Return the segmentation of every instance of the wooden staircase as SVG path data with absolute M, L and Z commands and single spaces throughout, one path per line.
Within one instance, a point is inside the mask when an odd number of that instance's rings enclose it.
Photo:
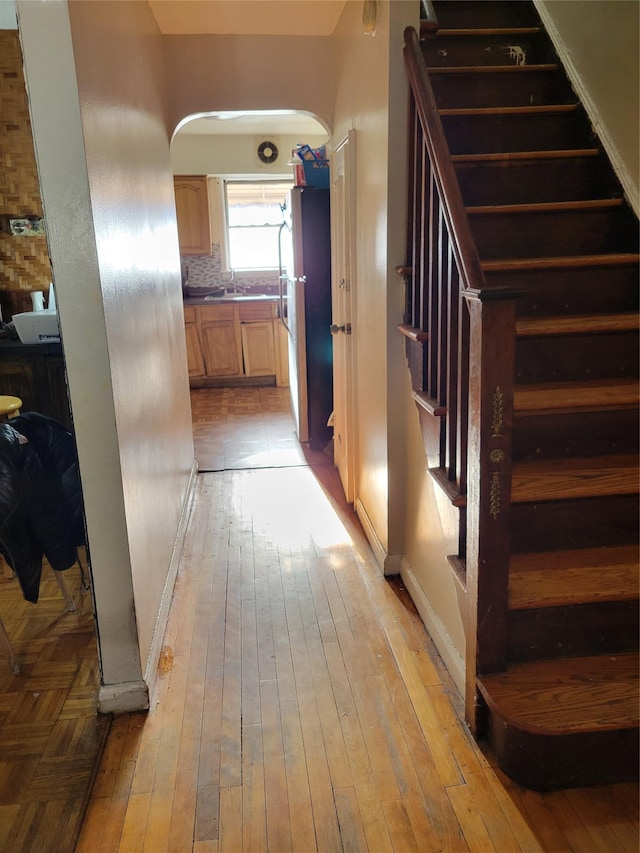
M 403 331 L 432 474 L 459 510 L 460 552 L 449 560 L 467 594 L 467 718 L 479 737 L 487 737 L 503 771 L 527 787 L 543 789 L 635 779 L 638 772 L 638 407 L 638 269 L 638 223 L 531 2 L 433 2 L 418 45 L 426 70 L 412 60 L 410 34 L 405 51 L 416 109 L 412 124 L 408 265 L 400 270 L 407 282 L 407 307 Z M 492 326 L 477 326 L 478 301 Z M 440 125 L 448 151 L 438 153 Z M 424 135 L 427 154 L 419 149 Z

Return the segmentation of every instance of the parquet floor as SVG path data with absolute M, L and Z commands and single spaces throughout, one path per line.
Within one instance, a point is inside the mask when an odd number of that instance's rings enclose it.
M 356 518 L 342 500 L 335 472 L 331 464 L 305 464 L 299 456 L 286 468 L 270 457 L 268 444 L 236 451 L 263 429 L 269 431 L 265 389 L 213 389 L 193 395 L 198 459 L 213 471 L 200 475 L 160 664 L 158 686 L 149 713 L 118 716 L 111 727 L 76 853 L 140 851 L 183 853 L 287 853 L 457 851 L 562 851 L 616 853 L 638 850 L 638 785 L 623 785 L 541 794 L 520 789 L 503 776 L 470 737 L 460 719 L 458 699 L 402 586 L 380 577 Z M 283 444 L 291 441 L 291 425 L 276 411 Z
M 4 654 L 0 652 L 0 850 L 9 853 L 73 853 L 97 764 L 111 718 L 96 714 L 99 678 L 95 634 L 90 593 L 82 588 L 79 567 L 73 567 L 64 573 L 65 582 L 76 603 L 77 612 L 68 612 L 51 570 L 45 562 L 39 602 L 35 605 L 24 601 L 17 580 L 0 576 L 0 612 L 21 670 L 19 675 L 12 674 Z

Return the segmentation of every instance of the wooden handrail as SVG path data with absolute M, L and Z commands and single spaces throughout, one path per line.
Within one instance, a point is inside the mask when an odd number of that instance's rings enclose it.
M 462 285 L 464 289 L 482 290 L 485 282 L 479 259 L 471 233 L 469 224 L 436 102 L 416 32 L 411 26 L 404 30 L 405 49 L 404 54 L 409 79 L 415 98 L 415 104 L 444 211 L 449 232 L 453 240 L 453 247 L 457 265 L 463 275 Z
M 469 223 L 436 101 L 415 29 L 407 27 L 404 32 L 405 47 L 404 56 L 410 83 L 414 94 L 416 107 L 447 223 L 447 227 L 452 238 L 455 258 L 461 274 L 461 285 L 468 298 L 493 299 L 510 299 L 522 297 L 523 291 L 506 286 L 487 286 Z
M 474 726 L 476 672 L 500 670 L 505 660 L 511 485 L 511 434 L 515 365 L 515 302 L 524 292 L 508 285 L 487 285 L 440 115 L 416 31 L 408 27 L 404 33 L 404 56 L 410 86 L 409 127 L 409 192 L 407 264 L 396 269 L 406 284 L 405 322 L 399 327 L 403 336 L 431 472 L 446 489 L 453 506 L 467 507 L 460 523 L 459 552 L 454 559 L 466 567 L 467 720 Z

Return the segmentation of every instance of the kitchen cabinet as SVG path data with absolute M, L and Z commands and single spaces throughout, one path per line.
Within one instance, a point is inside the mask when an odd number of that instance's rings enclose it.
M 211 240 L 208 183 L 207 176 L 174 176 L 174 184 L 180 253 L 184 255 L 200 255 L 211 254 Z
M 278 318 L 277 300 L 228 299 L 214 304 L 200 304 L 185 305 L 185 324 L 190 382 L 193 387 L 240 384 L 263 383 L 271 378 L 278 385 L 287 385 L 287 376 L 282 373 L 281 342 L 279 329 L 282 325 Z
M 245 375 L 250 376 L 275 375 L 275 362 L 273 322 L 269 321 L 259 322 L 246 322 L 241 325 L 242 347 Z
M 203 321 L 201 325 L 201 338 L 206 375 L 210 377 L 239 376 L 242 372 L 242 358 L 241 343 L 233 320 L 218 321 Z
M 188 369 L 189 378 L 203 376 L 205 375 L 205 369 L 199 335 L 196 311 L 194 307 L 185 307 L 184 314 Z

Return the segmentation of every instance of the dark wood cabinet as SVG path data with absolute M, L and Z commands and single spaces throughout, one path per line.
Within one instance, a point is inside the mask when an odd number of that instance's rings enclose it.
M 0 394 L 16 396 L 23 400 L 22 412 L 35 411 L 53 418 L 71 429 L 72 423 L 68 395 L 64 362 L 60 344 L 25 345 L 15 341 L 0 341 Z

